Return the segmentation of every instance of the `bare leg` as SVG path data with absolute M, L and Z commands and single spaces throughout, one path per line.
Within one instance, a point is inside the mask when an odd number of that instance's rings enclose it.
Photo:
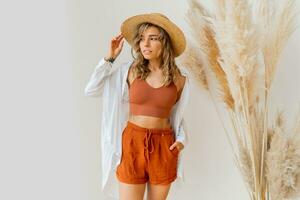
M 145 191 L 145 188 L 146 184 L 127 184 L 119 181 L 119 188 L 120 200 L 143 200 L 144 195 Z
M 147 188 L 148 188 L 147 195 L 147 200 L 166 200 L 170 189 L 171 184 L 165 185 L 155 185 L 148 183 Z

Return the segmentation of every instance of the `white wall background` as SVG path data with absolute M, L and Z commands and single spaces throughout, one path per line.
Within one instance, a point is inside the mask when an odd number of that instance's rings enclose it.
M 173 0 L 157 1 L 136 0 L 110 1 L 99 0 L 83 1 L 85 0 L 45 1 L 29 0 L 27 1 L 7 1 L 0 6 L 0 19 L 1 23 L 0 42 L 1 57 L 0 62 L 0 88 L 1 93 L 0 116 L 0 199 L 11 200 L 23 199 L 38 200 L 68 199 L 93 200 L 99 199 L 108 200 L 100 189 L 101 168 L 100 157 L 100 135 L 99 131 L 101 107 L 101 100 L 97 98 L 88 98 L 83 95 L 84 88 L 95 66 L 101 57 L 107 53 L 110 39 L 119 33 L 121 22 L 129 16 L 146 12 L 163 12 L 184 30 L 188 36 L 188 27 L 183 17 L 187 8 L 186 1 Z M 217 116 L 209 95 L 196 87 L 193 82 L 190 103 L 185 114 L 189 128 L 190 143 L 185 150 L 185 166 L 186 183 L 183 190 L 175 191 L 171 189 L 169 199 L 180 200 L 180 199 L 233 200 L 249 199 L 240 176 L 232 161 L 232 155 L 223 130 Z M 282 55 L 273 88 L 272 99 L 272 109 L 281 108 L 285 110 L 288 120 L 292 119 L 300 99 L 300 92 L 298 88 L 300 84 L 300 36 L 300 28 L 290 39 Z M 129 46 L 125 44 L 123 51 L 116 62 L 125 62 L 130 56 Z M 205 4 L 211 8 L 211 2 L 206 0 Z

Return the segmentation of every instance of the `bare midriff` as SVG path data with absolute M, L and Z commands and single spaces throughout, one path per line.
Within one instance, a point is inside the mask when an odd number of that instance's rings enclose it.
M 169 118 L 161 118 L 149 116 L 139 115 L 133 115 L 131 114 L 130 113 L 128 122 L 129 121 L 133 123 L 138 125 L 139 126 L 146 128 L 159 128 L 157 129 L 171 128 L 171 127 L 170 123 Z

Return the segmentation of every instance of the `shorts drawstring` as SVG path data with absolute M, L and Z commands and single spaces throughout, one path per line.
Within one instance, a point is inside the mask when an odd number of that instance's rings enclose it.
M 145 135 L 144 140 L 144 147 L 146 151 L 146 157 L 148 162 L 149 160 L 149 153 L 152 153 L 154 151 L 154 147 L 152 137 L 151 138 L 152 134 L 152 133 L 150 129 L 148 129 Z M 149 147 L 151 147 L 150 151 L 149 148 Z

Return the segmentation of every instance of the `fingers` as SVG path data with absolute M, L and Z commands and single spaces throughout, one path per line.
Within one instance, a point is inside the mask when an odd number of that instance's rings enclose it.
M 124 43 L 124 39 L 122 39 L 121 42 L 121 48 L 122 48 Z
M 177 150 L 182 150 L 184 148 L 183 145 L 179 142 L 174 142 L 170 147 L 169 149 L 172 150 L 175 148 L 179 149 Z
M 119 40 L 123 38 L 123 36 L 124 35 L 120 34 L 117 36 L 117 40 Z
M 123 35 L 121 33 L 117 36 L 116 36 L 111 40 L 114 41 L 121 41 L 119 40 L 123 39 Z
M 172 150 L 175 148 L 176 148 L 177 143 L 176 142 L 172 144 L 169 149 Z

